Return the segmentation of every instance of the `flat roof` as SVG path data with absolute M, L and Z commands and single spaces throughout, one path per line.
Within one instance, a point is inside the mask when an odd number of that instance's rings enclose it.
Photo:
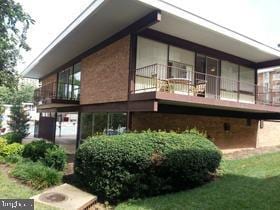
M 45 76 L 90 48 L 95 46 L 111 36 L 139 19 L 155 10 L 161 10 L 162 17 L 160 22 L 149 27 L 153 29 L 162 32 L 184 39 L 234 55 L 257 63 L 276 59 L 280 59 L 280 51 L 248 37 L 224 27 L 182 9 L 175 5 L 162 0 L 94 0 L 87 8 L 40 53 L 25 69 L 21 74 L 25 77 L 40 79 Z

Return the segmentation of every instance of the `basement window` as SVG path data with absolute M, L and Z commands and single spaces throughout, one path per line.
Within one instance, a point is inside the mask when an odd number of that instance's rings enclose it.
M 224 130 L 225 132 L 229 132 L 230 130 L 230 124 L 228 123 L 224 123 Z

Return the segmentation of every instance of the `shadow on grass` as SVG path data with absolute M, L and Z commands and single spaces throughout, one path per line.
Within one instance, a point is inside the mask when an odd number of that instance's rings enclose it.
M 274 209 L 280 209 L 280 176 L 268 177 L 262 179 L 253 177 L 241 176 L 227 174 L 215 181 L 194 189 L 167 195 L 154 197 L 141 200 L 132 201 L 125 203 L 119 205 L 116 209 L 133 209 L 166 210 L 173 209 L 171 210 L 202 209 L 213 209 L 217 210 L 230 209 Z

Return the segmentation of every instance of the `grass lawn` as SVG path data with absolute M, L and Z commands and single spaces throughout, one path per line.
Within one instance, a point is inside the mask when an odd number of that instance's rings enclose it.
M 5 199 L 21 198 L 24 199 L 30 198 L 30 197 L 39 193 L 41 192 L 34 190 L 26 186 L 20 184 L 14 180 L 10 178 L 0 169 L 0 198 Z M 35 207 L 35 209 L 38 210 L 55 210 L 55 208 L 51 208 L 43 205 L 41 204 L 37 204 L 36 202 Z
M 177 193 L 140 200 L 121 203 L 116 208 L 116 210 L 171 210 L 208 209 L 214 210 L 255 209 L 265 210 L 268 209 L 280 209 L 280 153 L 272 153 L 239 160 L 227 160 L 222 163 L 222 172 L 223 176 L 212 182 L 198 188 Z

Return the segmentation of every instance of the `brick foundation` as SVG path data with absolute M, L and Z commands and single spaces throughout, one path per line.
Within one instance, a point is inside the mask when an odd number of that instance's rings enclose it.
M 257 138 L 258 122 L 257 120 L 251 120 L 251 125 L 247 125 L 247 120 L 245 119 L 222 117 L 215 117 L 201 116 L 191 115 L 173 114 L 151 113 L 133 113 L 132 118 L 132 130 L 145 130 L 149 129 L 154 130 L 177 130 L 181 131 L 192 128 L 196 128 L 201 131 L 206 131 L 208 136 L 219 148 L 224 149 L 247 148 L 252 147 L 256 147 Z M 230 131 L 224 131 L 224 123 L 229 123 L 230 127 Z

